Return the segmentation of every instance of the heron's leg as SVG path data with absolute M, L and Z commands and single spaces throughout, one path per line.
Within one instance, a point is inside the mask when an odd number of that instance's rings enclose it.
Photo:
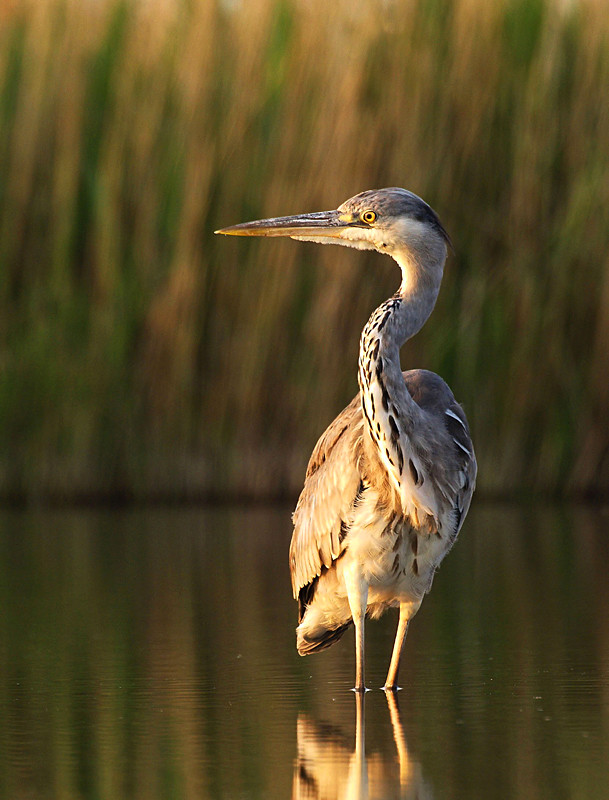
M 355 692 L 365 692 L 365 654 L 364 627 L 367 604 L 368 585 L 359 574 L 345 574 L 345 579 L 349 604 L 355 628 L 356 662 L 356 671 Z
M 401 602 L 399 621 L 390 664 L 384 689 L 394 691 L 398 689 L 397 682 L 401 656 L 410 620 L 416 613 L 421 603 Z

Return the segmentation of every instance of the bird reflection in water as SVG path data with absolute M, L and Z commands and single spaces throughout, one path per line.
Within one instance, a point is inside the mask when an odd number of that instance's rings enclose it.
M 367 757 L 365 742 L 365 694 L 355 693 L 356 713 L 355 745 L 353 749 L 343 731 L 332 725 L 318 723 L 305 714 L 299 716 L 297 724 L 297 744 L 298 752 L 295 764 L 292 800 L 382 800 L 418 798 L 422 800 L 431 800 L 433 795 L 428 784 L 424 781 L 420 764 L 410 757 L 395 693 L 386 691 L 386 695 L 396 752 L 393 757 L 376 751 Z

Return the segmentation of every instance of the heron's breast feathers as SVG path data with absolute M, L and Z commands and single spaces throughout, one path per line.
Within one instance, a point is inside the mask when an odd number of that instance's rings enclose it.
M 476 479 L 476 462 L 465 415 L 439 376 L 418 371 L 404 374 L 404 379 L 411 382 L 423 376 L 420 387 L 407 387 L 421 405 L 416 425 L 401 416 L 397 406 L 389 398 L 383 399 L 383 383 L 371 380 L 368 405 L 357 396 L 325 431 L 314 449 L 308 466 L 305 484 L 293 516 L 294 531 L 290 548 L 290 565 L 294 595 L 333 565 L 349 545 L 351 528 L 388 525 L 393 520 L 401 520 L 421 535 L 436 535 L 450 544 L 454 541 L 469 507 Z M 370 407 L 374 403 L 375 437 L 372 432 Z M 370 516 L 369 524 L 365 522 L 363 504 Z

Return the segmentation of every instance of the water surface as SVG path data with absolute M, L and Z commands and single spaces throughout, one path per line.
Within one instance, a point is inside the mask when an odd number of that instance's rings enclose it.
M 8 798 L 336 798 L 340 797 L 503 798 L 609 798 L 609 516 L 603 510 L 583 508 L 478 506 L 473 507 L 457 545 L 445 561 L 409 633 L 396 705 L 381 692 L 397 620 L 391 613 L 367 626 L 367 682 L 370 687 L 357 725 L 352 632 L 323 654 L 300 659 L 294 649 L 295 606 L 289 585 L 287 550 L 291 533 L 289 508 L 4 511 L 0 515 L 0 796 Z

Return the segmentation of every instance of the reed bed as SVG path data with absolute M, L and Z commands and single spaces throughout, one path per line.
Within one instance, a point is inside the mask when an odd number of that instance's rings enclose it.
M 436 311 L 424 331 L 403 350 L 403 367 L 424 366 L 443 374 L 467 409 L 480 461 L 479 488 L 489 493 L 536 492 L 605 493 L 609 487 L 609 103 L 609 20 L 602 2 L 559 3 L 554 0 L 437 0 L 427 3 L 261 0 L 252 3 L 109 0 L 13 1 L 0 14 L 0 493 L 11 498 L 266 496 L 296 492 L 314 439 L 356 391 L 357 337 L 370 312 L 397 285 L 396 269 L 379 256 L 287 242 L 218 240 L 213 228 L 252 218 L 333 207 L 361 189 L 401 184 L 423 196 L 437 209 L 455 243 Z

